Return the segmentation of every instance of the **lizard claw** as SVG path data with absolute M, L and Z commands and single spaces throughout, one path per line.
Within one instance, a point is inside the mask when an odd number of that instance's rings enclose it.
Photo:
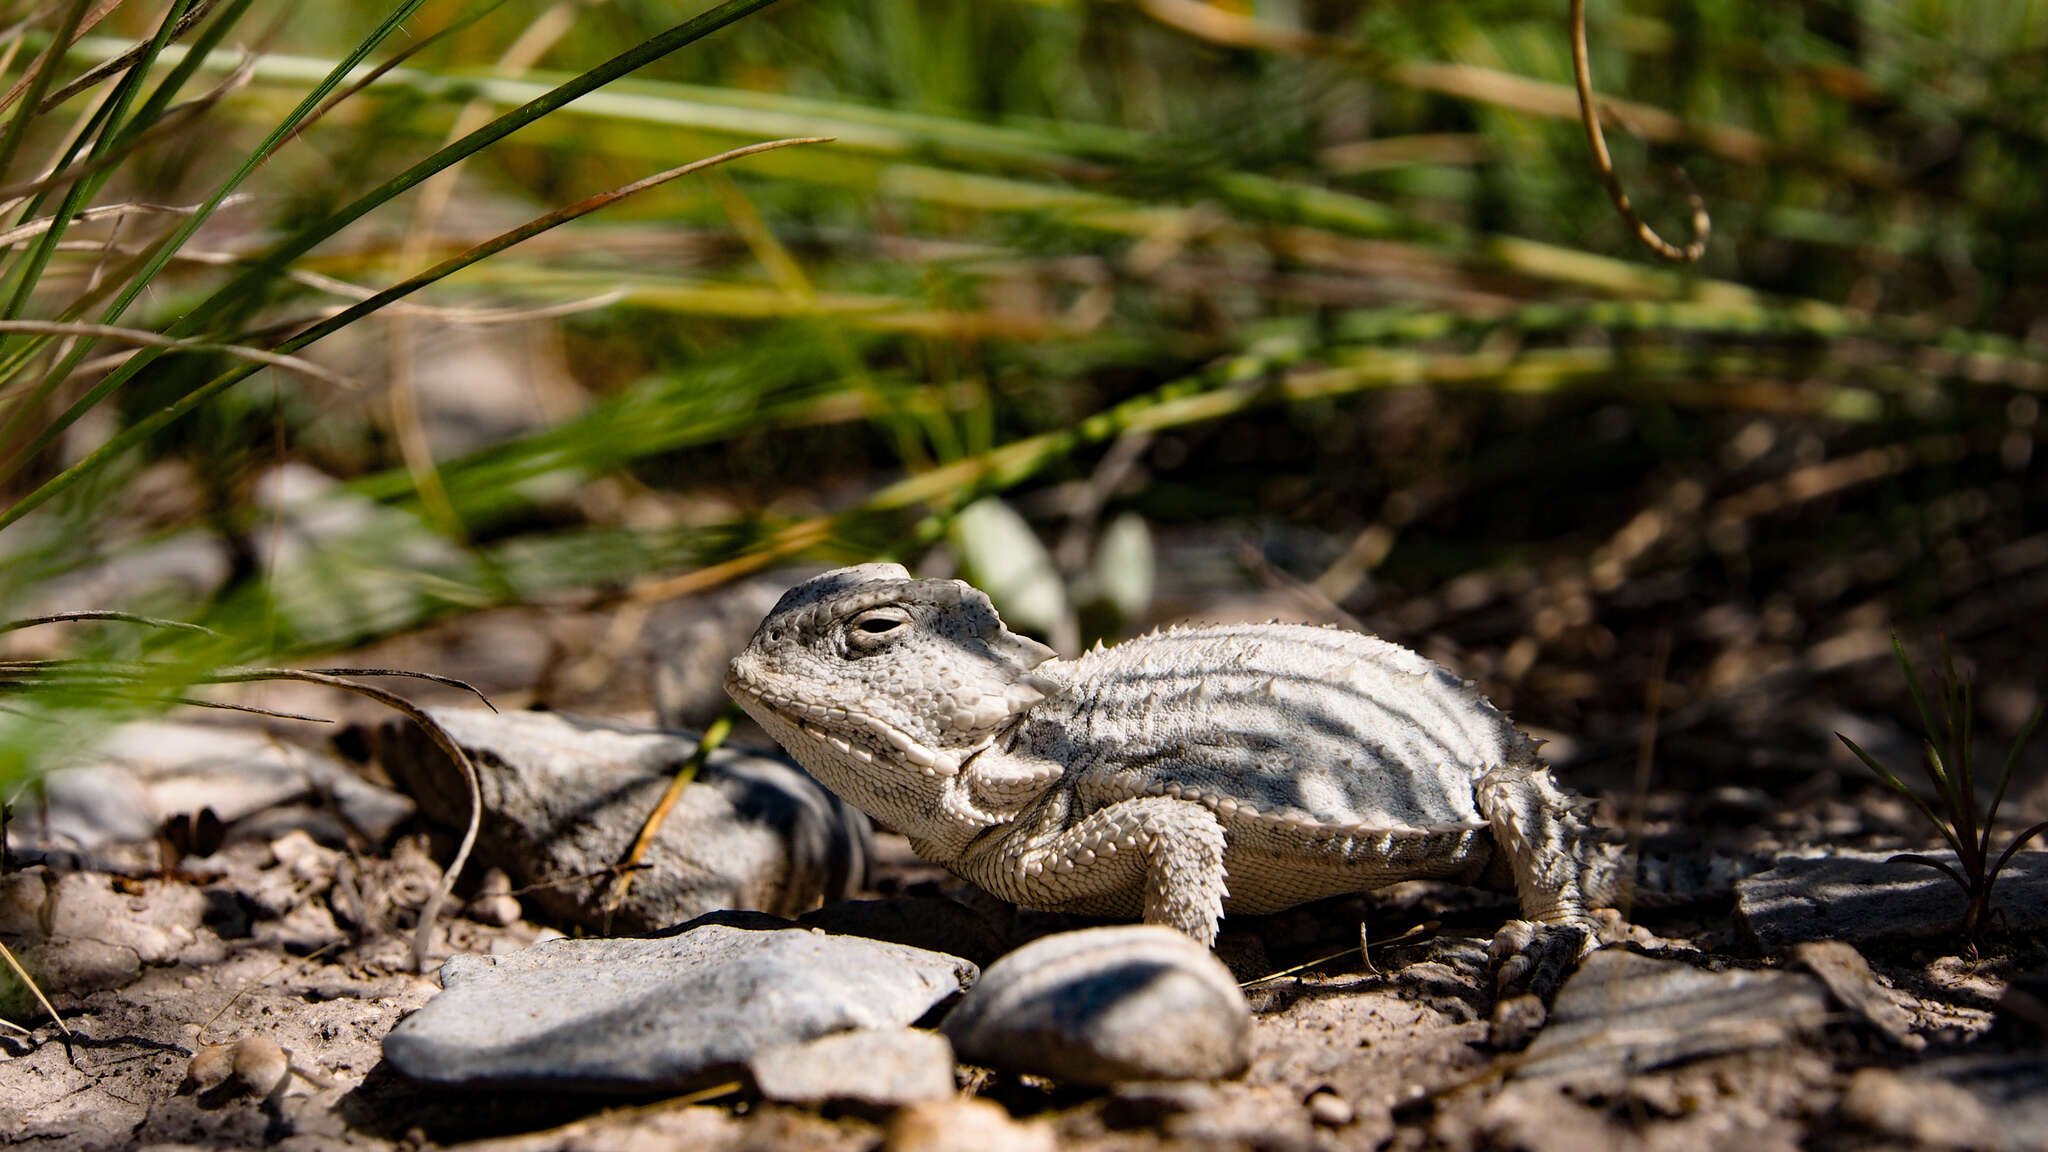
M 1489 964 L 1495 971 L 1497 996 L 1504 1001 L 1523 994 L 1532 994 L 1549 1004 L 1582 958 L 1600 945 L 1589 924 L 1543 924 L 1525 920 L 1507 921 L 1489 944 Z

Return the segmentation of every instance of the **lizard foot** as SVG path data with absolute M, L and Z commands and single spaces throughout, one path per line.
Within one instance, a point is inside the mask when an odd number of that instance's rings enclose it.
M 1505 1001 L 1521 995 L 1532 994 L 1548 1005 L 1582 958 L 1599 945 L 1598 940 L 1586 924 L 1545 924 L 1524 920 L 1507 921 L 1489 945 L 1489 963 L 1494 970 L 1498 1001 Z

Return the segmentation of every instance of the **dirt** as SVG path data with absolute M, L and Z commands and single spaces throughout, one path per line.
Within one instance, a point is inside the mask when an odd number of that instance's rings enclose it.
M 1545 1016 L 1496 1019 L 1484 948 L 1511 901 L 1423 883 L 1228 924 L 1218 951 L 1245 982 L 1257 1018 L 1253 1065 L 1236 1081 L 1091 1090 L 960 1068 L 960 1099 L 883 1113 L 771 1106 L 728 1084 L 683 1099 L 634 1101 L 422 1088 L 383 1064 L 382 1036 L 436 993 L 435 978 L 412 971 L 409 937 L 452 838 L 413 819 L 389 843 L 349 842 L 315 851 L 290 821 L 243 818 L 217 853 L 172 864 L 156 844 L 124 844 L 0 876 L 0 938 L 40 972 L 68 1034 L 17 993 L 0 1028 L 0 1147 L 31 1149 L 274 1147 L 285 1149 L 874 1149 L 1425 1149 L 2039 1147 L 2048 1141 L 2048 1014 L 1999 1004 L 2048 967 L 2040 938 L 1997 934 L 1981 958 L 1952 941 L 1867 944 L 1869 995 L 1834 1000 L 1825 1026 L 1660 1067 L 1612 1068 L 1585 1082 L 1517 1078 Z M 1767 787 L 1740 771 L 1705 789 L 1680 762 L 1666 785 L 1632 793 L 1613 781 L 1615 755 L 1580 749 L 1566 776 L 1602 797 L 1604 817 L 1620 825 L 1639 806 L 1648 839 L 1769 849 L 1880 843 L 1912 825 L 1898 802 L 1871 788 L 1847 786 L 1833 764 Z M 581 639 L 604 631 L 590 614 L 565 613 L 552 624 L 526 609 L 482 615 L 351 659 L 477 674 L 465 652 L 524 651 L 490 686 L 547 700 L 534 684 L 574 682 L 573 699 L 588 710 L 604 703 L 601 684 L 645 684 L 646 652 L 615 651 L 610 667 L 577 670 Z M 1742 943 L 1727 895 L 1675 907 L 1638 909 L 1633 951 L 1706 970 L 1804 969 Z M 433 956 L 517 949 L 557 929 L 517 918 L 505 924 L 503 892 L 468 915 L 452 908 L 434 938 Z M 885 835 L 869 896 L 972 896 Z M 273 687 L 266 704 L 371 719 L 359 705 Z M 1714 760 L 1719 721 L 1690 713 L 1692 765 Z M 646 706 L 637 689 L 617 690 L 615 715 Z M 266 1039 L 281 1049 L 289 1074 L 265 1072 Z M 333 820 L 307 822 L 331 839 Z
M 271 899 L 285 866 L 265 844 L 239 843 L 199 863 L 212 873 L 139 877 L 33 868 L 8 877 L 15 904 L 40 887 L 47 922 L 98 918 L 99 930 L 64 936 L 8 931 L 27 962 L 59 975 L 53 997 L 70 1035 L 46 1020 L 0 1040 L 0 1129 L 9 1148 L 66 1149 L 186 1146 L 332 1148 L 912 1147 L 901 1119 L 764 1106 L 734 1087 L 713 1088 L 703 1100 L 631 1102 L 424 1090 L 383 1067 L 380 1040 L 398 1019 L 435 995 L 435 980 L 412 972 L 399 901 L 418 898 L 434 876 L 424 839 L 410 835 L 389 858 L 357 861 L 354 883 L 322 887 L 285 909 Z M 1999 1101 L 1915 1071 L 1966 1055 L 2038 1053 L 2039 1035 L 2002 1035 L 1993 1003 L 2019 962 L 1873 950 L 1877 977 L 1905 1007 L 1914 1052 L 1844 1010 L 1824 1030 L 1790 1043 L 1720 1054 L 1626 1076 L 1620 1092 L 1513 1080 L 1520 1055 L 1493 1045 L 1480 937 L 1458 935 L 1485 915 L 1460 894 L 1408 893 L 1406 905 L 1373 908 L 1356 899 L 1232 925 L 1225 954 L 1279 968 L 1335 953 L 1319 966 L 1249 984 L 1257 1021 L 1253 1066 L 1234 1082 L 1086 1090 L 962 1069 L 963 1092 L 995 1101 L 1013 1117 L 1020 1148 L 1047 1131 L 1061 1148 L 1243 1147 L 1265 1149 L 1692 1147 L 1979 1146 L 1977 1138 L 1942 1129 L 1939 1117 L 1996 1117 Z M 549 930 L 522 921 L 498 928 L 457 916 L 447 922 L 435 952 L 518 949 Z M 1427 913 L 1452 926 L 1377 948 L 1370 969 L 1342 928 L 1362 912 L 1381 925 Z M 217 1069 L 266 1038 L 283 1050 L 290 1073 L 277 1083 Z M 1725 955 L 1687 958 L 1712 965 L 1769 963 Z M 383 902 L 383 920 L 359 910 Z

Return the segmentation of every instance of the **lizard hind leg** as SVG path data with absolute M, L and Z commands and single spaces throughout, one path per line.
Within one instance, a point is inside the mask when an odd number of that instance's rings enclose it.
M 1206 945 L 1214 945 L 1226 893 L 1225 830 L 1215 814 L 1198 802 L 1154 796 L 1111 803 L 1060 831 L 1024 836 L 968 865 L 966 875 L 998 895 L 1031 908 L 1120 916 L 1142 911 L 1144 922 L 1170 926 Z

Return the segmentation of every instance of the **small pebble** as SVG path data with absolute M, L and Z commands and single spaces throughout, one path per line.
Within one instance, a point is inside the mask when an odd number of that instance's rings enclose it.
M 1531 993 L 1500 1000 L 1495 1006 L 1490 1024 L 1489 1041 L 1494 1048 L 1504 1051 L 1518 1051 L 1526 1047 L 1542 1029 L 1548 1018 L 1548 1010 L 1540 998 Z
M 341 856 L 336 850 L 321 845 L 304 829 L 293 829 L 272 842 L 270 846 L 273 857 L 300 883 L 316 888 L 325 886 L 333 881 Z
M 954 1090 L 954 1061 L 950 1043 L 937 1033 L 907 1029 L 856 1030 L 832 1034 L 801 1044 L 775 1046 L 756 1053 L 748 1062 L 749 1076 L 763 1099 L 787 1103 L 816 1104 L 845 1101 L 879 1108 L 950 1097 Z
M 2011 1135 L 1985 1105 L 1965 1089 L 1936 1078 L 1911 1076 L 1880 1068 L 1865 1068 L 1854 1073 L 1839 1105 L 1844 1116 L 1863 1127 L 1887 1137 L 1929 1148 L 1999 1147 L 2003 1142 L 1999 1137 Z
M 1356 1115 L 1353 1106 L 1342 1097 L 1329 1090 L 1318 1090 L 1310 1095 L 1306 1105 L 1311 1120 L 1316 1124 L 1327 1127 L 1341 1127 L 1352 1123 Z
M 225 1081 L 234 1071 L 233 1046 L 225 1044 L 210 1044 L 202 1047 L 191 1057 L 185 1082 L 198 1092 L 210 1091 Z
M 889 1122 L 882 1152 L 1054 1152 L 1059 1145 L 1051 1128 L 1043 1124 L 1024 1124 L 1013 1120 L 1001 1106 L 980 1098 L 953 1098 L 914 1105 L 897 1111 Z
M 1034 941 L 994 963 L 941 1026 L 963 1061 L 1014 1073 L 1035 1074 L 1078 1083 L 1110 1084 L 1132 1080 L 1214 1079 L 1239 1075 L 1250 1061 L 1251 1011 L 1233 976 L 1208 949 L 1170 928 L 1134 924 L 1061 933 Z
M 262 1036 L 244 1037 L 233 1046 L 233 1070 L 236 1077 L 253 1092 L 267 1096 L 283 1084 L 290 1073 L 289 1057 L 275 1040 Z
M 481 879 L 476 893 L 467 906 L 466 915 L 475 922 L 496 927 L 505 927 L 517 922 L 522 917 L 522 908 L 517 898 L 513 896 L 509 878 L 504 870 L 494 867 L 487 870 Z

